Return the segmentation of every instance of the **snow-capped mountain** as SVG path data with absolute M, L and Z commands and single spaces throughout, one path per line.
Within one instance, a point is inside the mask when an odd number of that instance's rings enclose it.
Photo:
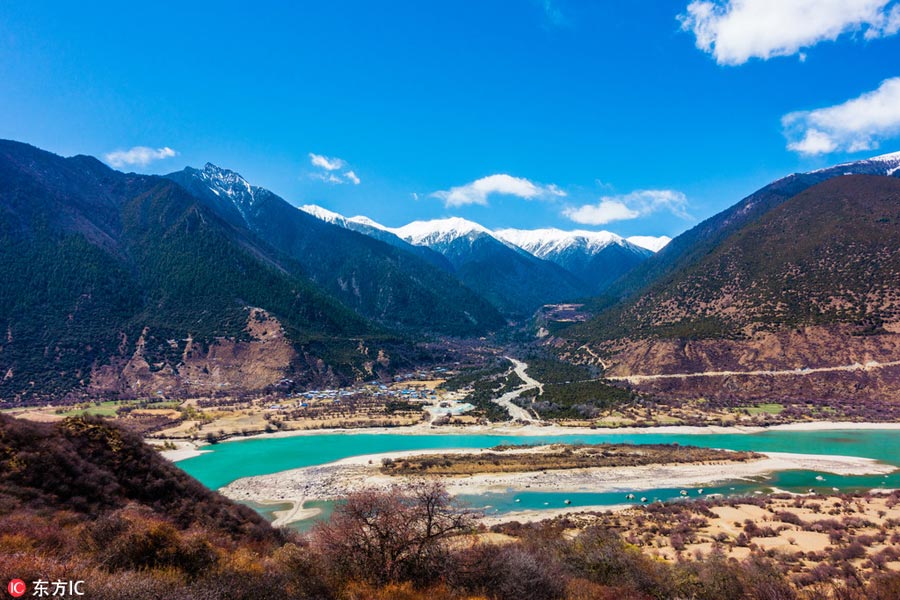
M 583 230 L 565 231 L 558 229 L 549 228 L 533 230 L 503 229 L 493 232 L 499 237 L 521 248 L 535 256 L 555 263 L 581 279 L 592 293 L 600 293 L 614 281 L 652 255 L 652 251 L 634 244 L 615 234 L 605 231 L 587 231 Z
M 875 175 L 896 176 L 900 177 L 900 152 L 895 152 L 877 156 L 867 159 L 845 163 L 834 166 L 812 171 L 812 173 L 822 173 L 836 171 L 846 168 L 846 174 L 868 174 Z
M 187 168 L 168 176 L 248 239 L 259 239 L 278 252 L 280 256 L 301 266 L 305 276 L 358 313 L 383 325 L 409 331 L 430 331 L 455 335 L 494 330 L 503 325 L 504 319 L 489 302 L 460 283 L 446 259 L 428 249 L 412 246 L 388 232 L 379 230 L 361 232 L 351 231 L 351 227 L 367 225 L 320 212 L 316 217 L 294 206 L 270 191 L 251 185 L 236 172 L 208 164 L 202 169 Z
M 562 253 L 573 250 L 588 254 L 595 254 L 606 248 L 611 244 L 630 245 L 623 237 L 606 231 L 586 231 L 582 230 L 568 231 L 552 228 L 530 230 L 512 229 L 499 229 L 494 232 L 496 236 L 517 246 L 540 258 L 545 258 L 549 259 Z
M 394 245 L 402 244 L 413 252 L 430 252 L 449 264 L 449 269 L 460 282 L 486 299 L 507 315 L 518 317 L 528 316 L 542 304 L 562 298 L 553 290 L 562 289 L 571 297 L 578 297 L 581 292 L 571 275 L 552 264 L 535 258 L 495 238 L 489 230 L 475 223 L 458 218 L 415 222 L 399 228 L 388 228 L 370 219 L 363 217 L 350 218 L 314 205 L 300 207 L 304 212 L 345 228 L 351 228 L 381 240 L 387 235 L 395 240 Z
M 189 167 L 168 176 L 197 196 L 207 199 L 215 203 L 219 211 L 224 213 L 228 220 L 243 226 L 249 226 L 252 222 L 251 212 L 261 198 L 273 195 L 268 190 L 253 186 L 237 172 L 216 166 L 208 161 L 202 170 Z
M 481 240 L 499 241 L 488 229 L 477 223 L 456 217 L 423 221 L 415 221 L 404 226 L 390 230 L 395 234 L 409 243 L 418 246 L 426 246 L 446 256 L 453 262 L 452 256 L 458 254 Z
M 317 205 L 310 204 L 301 206 L 301 210 L 321 220 L 371 237 L 411 253 L 444 270 L 452 271 L 452 267 L 449 261 L 441 254 L 426 246 L 414 245 L 403 239 L 392 230 L 364 216 L 347 217 Z
M 444 256 L 457 272 L 466 272 L 467 276 L 461 278 L 467 285 L 496 298 L 502 295 L 485 289 L 495 286 L 483 280 L 484 272 L 490 271 L 496 263 L 517 264 L 520 272 L 536 269 L 542 272 L 541 278 L 547 280 L 552 271 L 557 278 L 568 282 L 562 286 L 569 298 L 602 292 L 609 284 L 652 254 L 644 245 L 648 244 L 659 249 L 669 238 L 639 237 L 639 245 L 612 233 L 603 231 L 566 231 L 551 228 L 532 230 L 505 229 L 493 231 L 475 222 L 457 217 L 413 222 L 399 228 L 389 228 L 365 217 L 346 217 L 318 206 L 309 205 L 301 208 L 325 221 L 383 239 L 387 236 L 394 236 L 399 240 L 416 248 L 427 248 Z M 521 281 L 507 281 L 504 285 L 519 289 L 525 289 Z M 497 286 L 509 273 L 497 273 Z M 481 266 L 479 272 L 468 272 L 475 263 Z M 552 263 L 557 269 L 550 268 L 546 263 Z M 550 290 L 558 287 L 550 283 Z
M 329 210 L 317 205 L 309 204 L 298 207 L 301 210 L 324 221 L 344 227 L 349 221 L 349 219 L 338 213 Z
M 416 249 L 439 253 L 452 267 L 453 272 L 463 284 L 480 294 L 508 315 L 519 317 L 529 316 L 541 304 L 580 297 L 587 291 L 584 285 L 570 273 L 551 262 L 540 259 L 512 244 L 500 239 L 482 225 L 460 218 L 454 218 L 413 222 L 400 228 L 388 228 L 364 217 L 347 218 L 319 207 L 304 207 L 308 212 L 334 223 L 375 236 L 389 235 Z
M 542 304 L 576 298 L 584 295 L 587 291 L 583 284 L 569 272 L 553 263 L 533 256 L 520 248 L 501 239 L 482 225 L 459 217 L 427 221 L 417 221 L 391 231 L 410 243 L 419 246 L 426 246 L 440 253 L 449 260 L 460 280 L 466 285 L 488 299 L 502 310 L 512 315 L 522 317 L 529 316 Z

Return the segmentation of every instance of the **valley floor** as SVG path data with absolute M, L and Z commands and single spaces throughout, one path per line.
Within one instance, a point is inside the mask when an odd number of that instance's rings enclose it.
M 665 488 L 708 486 L 728 480 L 744 479 L 787 470 L 808 470 L 841 475 L 872 475 L 892 473 L 896 468 L 867 458 L 779 453 L 764 453 L 764 458 L 744 462 L 720 461 L 686 464 L 659 464 L 640 466 L 546 470 L 537 472 L 477 473 L 467 476 L 438 478 L 452 495 L 475 495 L 506 492 L 511 489 L 527 489 L 532 492 L 589 492 L 596 493 Z M 355 492 L 373 489 L 384 491 L 396 486 L 402 487 L 434 477 L 386 475 L 380 471 L 383 460 L 402 461 L 406 458 L 429 453 L 410 451 L 350 457 L 333 463 L 240 479 L 221 489 L 222 493 L 235 500 L 266 504 L 290 503 L 300 507 L 305 501 L 337 500 Z M 442 454 L 473 454 L 471 449 L 441 450 Z M 517 520 L 520 516 L 516 512 L 502 516 L 504 520 Z M 293 520 L 305 519 L 304 513 L 295 513 Z M 573 507 L 570 512 L 585 511 L 584 507 Z M 544 448 L 529 448 L 526 452 L 539 452 Z M 281 518 L 278 524 L 288 524 L 289 520 Z

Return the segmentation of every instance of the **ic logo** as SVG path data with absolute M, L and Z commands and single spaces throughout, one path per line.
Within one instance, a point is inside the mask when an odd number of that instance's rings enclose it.
M 8 587 L 8 591 L 10 595 L 17 598 L 23 596 L 26 592 L 27 585 L 23 580 L 19 579 L 14 579 L 9 582 Z

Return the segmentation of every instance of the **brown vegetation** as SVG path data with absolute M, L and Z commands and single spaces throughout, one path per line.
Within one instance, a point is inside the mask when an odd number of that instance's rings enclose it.
M 736 452 L 670 444 L 646 445 L 616 444 L 578 445 L 554 444 L 554 445 L 523 450 L 521 446 L 497 447 L 488 452 L 465 454 L 448 454 L 411 456 L 400 460 L 384 459 L 380 472 L 391 475 L 440 475 L 445 476 L 468 475 L 479 473 L 521 472 L 602 467 L 628 467 L 661 464 L 708 463 L 742 462 L 762 458 L 762 455 L 750 452 Z
M 837 540 L 832 551 L 815 557 L 814 580 L 802 579 L 793 563 L 759 545 L 771 529 L 806 521 L 779 506 L 769 522 L 756 523 L 744 556 L 738 558 L 724 543 L 665 562 L 649 553 L 646 539 L 637 539 L 613 520 L 578 524 L 566 519 L 523 526 L 507 525 L 494 537 L 474 527 L 470 514 L 454 505 L 440 485 L 428 484 L 407 491 L 361 492 L 339 503 L 332 518 L 305 537 L 273 529 L 251 511 L 209 491 L 158 456 L 133 435 L 93 419 L 71 418 L 56 424 L 37 424 L 0 418 L 0 580 L 84 580 L 87 597 L 98 600 L 159 598 L 188 599 L 446 600 L 480 599 L 503 600 L 662 600 L 671 598 L 773 600 L 884 600 L 897 598 L 900 575 L 882 558 L 863 556 L 875 545 L 900 543 L 896 522 L 885 522 L 879 532 L 864 533 L 869 527 L 851 499 L 822 509 L 821 525 Z M 640 513 L 652 538 L 689 536 L 702 517 L 691 512 L 713 510 L 712 504 L 689 503 L 649 508 Z

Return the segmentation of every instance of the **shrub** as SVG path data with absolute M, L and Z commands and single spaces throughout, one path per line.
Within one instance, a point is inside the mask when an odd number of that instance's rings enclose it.
M 436 579 L 445 566 L 448 554 L 444 540 L 471 528 L 471 515 L 455 507 L 443 486 L 438 483 L 420 484 L 406 491 L 394 488 L 390 493 L 366 491 L 351 495 L 336 509 L 330 521 L 317 526 L 312 533 L 312 548 L 321 553 L 333 577 L 339 581 L 357 580 L 377 584 L 409 580 L 425 584 Z

